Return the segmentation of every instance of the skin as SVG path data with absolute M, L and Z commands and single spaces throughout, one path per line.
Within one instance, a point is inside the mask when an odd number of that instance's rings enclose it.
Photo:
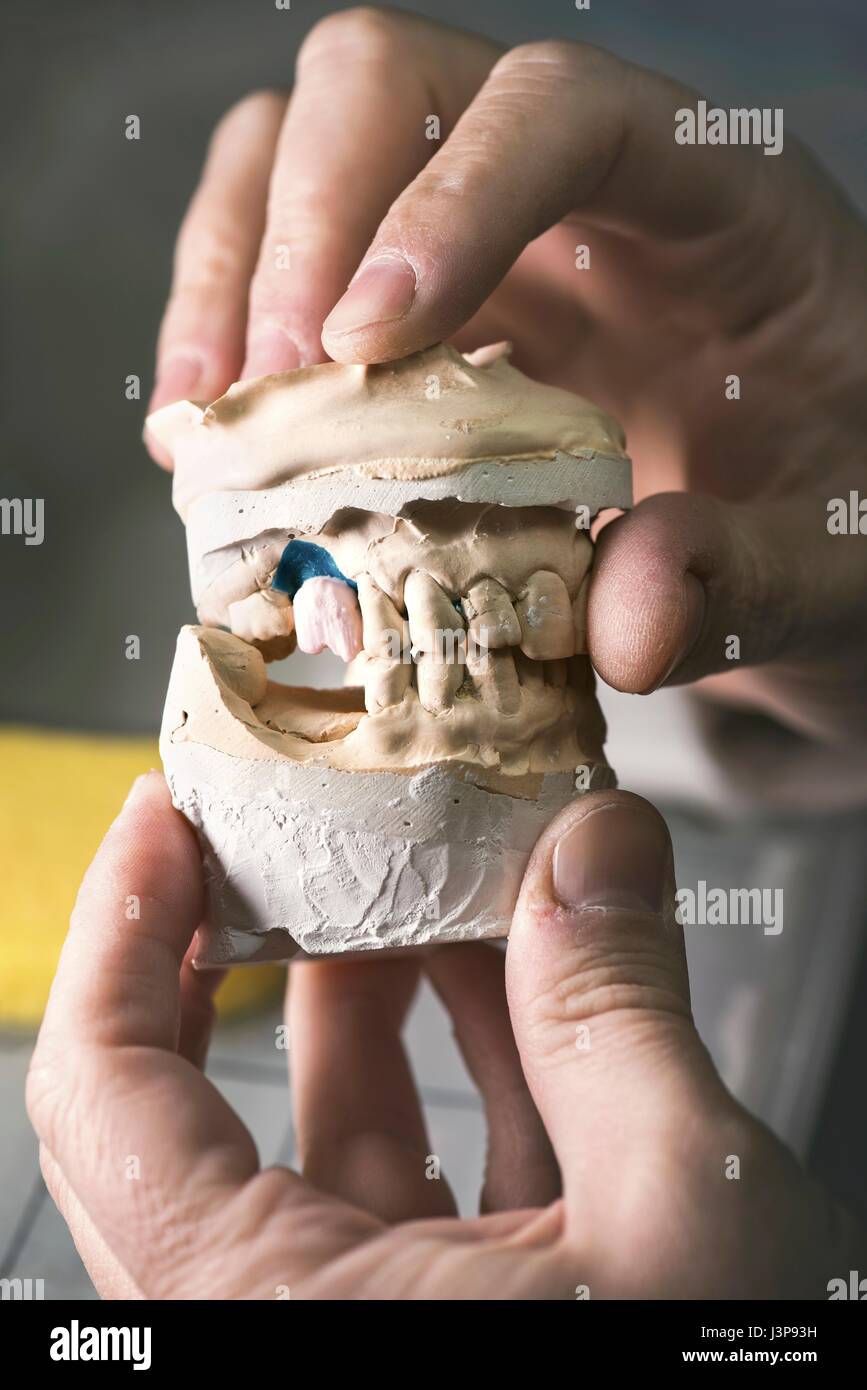
M 218 127 L 178 243 L 172 291 L 159 341 L 155 407 L 186 395 L 212 400 L 237 379 L 328 359 L 379 363 L 450 338 L 466 349 L 507 337 L 516 343 L 515 363 L 529 374 L 585 394 L 617 416 L 626 427 L 640 506 L 603 531 L 589 599 L 588 648 L 599 675 L 618 689 L 644 694 L 664 682 L 699 682 L 718 699 L 752 705 L 818 740 L 862 747 L 867 739 L 867 549 L 861 536 L 828 536 L 828 499 L 866 493 L 867 373 L 861 339 L 867 306 L 867 236 L 845 196 L 788 131 L 781 156 L 767 158 L 758 147 L 677 145 L 674 112 L 697 104 L 697 93 L 598 49 L 563 41 L 531 44 L 506 52 L 485 39 L 403 13 L 364 7 L 332 15 L 312 28 L 301 49 L 292 93 L 259 92 L 231 110 Z M 400 313 L 393 293 L 334 308 L 357 271 L 384 259 L 416 293 Z M 591 269 L 575 269 L 575 247 L 590 246 Z M 737 670 L 725 652 L 729 634 L 741 638 Z M 440 142 L 424 138 L 431 113 L 441 117 Z M 741 379 L 740 400 L 725 399 L 727 376 Z
M 419 959 L 292 965 L 288 995 L 292 1100 L 302 1171 L 261 1167 L 250 1133 L 202 1071 L 211 1023 L 214 976 L 192 970 L 189 950 L 202 910 L 201 866 L 193 831 L 172 806 L 159 773 L 139 779 L 84 879 L 30 1070 L 27 1097 L 47 1183 L 103 1298 L 308 1299 L 551 1299 L 594 1298 L 827 1297 L 827 1282 L 864 1266 L 865 1239 L 777 1141 L 727 1094 L 692 1024 L 682 933 L 675 920 L 671 845 L 665 824 L 651 805 L 625 792 L 595 793 L 561 813 L 539 840 L 526 872 L 505 960 L 506 1000 L 502 953 L 482 944 L 443 948 L 426 959 L 427 972 L 453 1017 L 459 1045 L 484 1098 L 489 1149 L 479 1217 L 458 1219 L 446 1179 L 426 1179 L 430 1145 L 399 1031 L 423 964 Z M 125 906 L 131 892 L 141 900 L 140 917 L 127 921 Z M 741 1164 L 738 1180 L 725 1177 L 735 1155 Z M 139 1160 L 138 1178 L 128 1177 L 131 1156 Z
M 865 231 L 843 195 L 788 134 L 779 159 L 748 148 L 677 146 L 673 114 L 696 94 L 601 51 L 565 42 L 532 44 L 505 53 L 486 40 L 401 13 L 366 8 L 338 13 L 313 28 L 301 51 L 292 96 L 265 91 L 243 101 L 220 122 L 178 243 L 172 292 L 160 335 L 154 408 L 185 396 L 213 400 L 235 379 L 325 360 L 386 361 L 447 338 L 466 348 L 509 337 L 524 371 L 591 397 L 626 424 L 640 506 L 602 531 L 590 594 L 587 637 L 595 668 L 615 688 L 644 694 L 664 682 L 698 682 L 717 698 L 748 703 L 821 741 L 864 744 L 866 548 L 861 537 L 828 537 L 826 501 L 865 487 L 863 451 L 867 409 L 860 327 L 867 307 Z M 826 1297 L 827 1281 L 865 1265 L 864 1237 L 724 1089 L 692 1025 L 667 833 L 653 808 L 626 793 L 597 793 L 561 814 L 539 841 L 528 869 L 505 961 L 484 945 L 440 949 L 427 958 L 292 966 L 289 993 L 293 1103 L 303 1170 L 261 1169 L 250 1134 L 203 1075 L 214 977 L 194 973 L 187 954 L 203 908 L 195 840 L 155 775 L 138 783 L 84 882 L 28 1080 L 28 1101 L 47 1181 L 101 1294 L 114 1297 L 298 1298 L 573 1298 L 580 1284 L 595 1297 Z M 490 1145 L 479 1218 L 457 1220 L 446 1181 L 425 1178 L 429 1142 L 399 1033 L 423 965 L 452 1014 L 459 1043 L 484 1098 Z M 603 881 L 576 910 L 555 893 L 554 858 L 567 878 L 581 865 L 604 864 Z M 373 261 L 397 273 L 365 289 L 358 272 Z M 738 670 L 724 656 L 727 635 L 742 639 Z M 575 269 L 575 247 L 591 246 L 591 270 Z M 725 399 L 725 377 L 741 376 L 741 400 Z M 431 112 L 442 120 L 438 144 L 423 136 Z M 141 919 L 125 920 L 128 894 L 141 897 Z M 139 1157 L 141 1179 L 127 1180 L 126 1156 Z M 724 1176 L 731 1156 L 740 1158 L 740 1179 Z M 639 906 L 651 879 L 656 907 Z

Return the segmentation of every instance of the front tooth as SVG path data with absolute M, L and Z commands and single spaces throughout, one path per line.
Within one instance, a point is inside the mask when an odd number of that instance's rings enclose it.
M 478 698 L 489 703 L 501 713 L 508 715 L 517 713 L 521 705 L 521 693 L 513 654 L 509 651 L 476 651 L 469 649 L 467 659 L 467 670 Z
M 559 575 L 550 571 L 537 571 L 528 578 L 525 592 L 515 606 L 521 629 L 521 650 L 529 657 L 537 661 L 561 659 L 572 655 L 575 650 L 575 637 L 574 622 L 569 594 L 565 583 Z
M 417 654 L 416 677 L 419 699 L 422 706 L 430 712 L 440 712 L 451 707 L 456 693 L 465 678 L 466 634 L 461 617 L 443 590 L 428 573 L 416 570 L 408 575 L 403 588 L 413 652 Z
M 517 646 L 521 639 L 521 629 L 508 591 L 494 579 L 486 577 L 470 586 L 467 596 L 462 602 L 464 612 L 469 621 L 469 631 L 479 645 L 493 649 Z
M 316 576 L 306 580 L 296 592 L 293 605 L 298 645 L 302 651 L 315 655 L 327 647 L 345 661 L 350 661 L 362 648 L 362 628 L 361 615 L 355 590 L 345 581 L 326 576 Z
M 411 684 L 412 670 L 408 624 L 387 594 L 377 586 L 368 574 L 363 573 L 358 576 L 358 594 L 362 617 L 365 658 L 362 670 L 366 710 L 371 713 L 400 703 Z

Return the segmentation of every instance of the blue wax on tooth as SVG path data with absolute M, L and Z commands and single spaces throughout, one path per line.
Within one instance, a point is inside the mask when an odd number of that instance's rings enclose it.
M 293 538 L 284 549 L 271 585 L 272 589 L 286 593 L 292 601 L 298 590 L 310 578 L 322 576 L 333 578 L 345 583 L 357 592 L 357 584 L 342 573 L 327 550 L 313 543 Z

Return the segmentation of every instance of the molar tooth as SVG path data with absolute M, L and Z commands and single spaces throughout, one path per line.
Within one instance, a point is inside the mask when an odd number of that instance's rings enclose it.
M 469 621 L 469 629 L 480 645 L 493 649 L 520 645 L 521 628 L 508 591 L 494 579 L 485 577 L 470 586 L 467 597 L 462 601 L 463 610 Z
M 231 631 L 237 636 L 250 643 L 259 644 L 270 660 L 289 654 L 293 646 L 294 618 L 292 605 L 286 595 L 269 589 L 258 591 L 228 605 L 227 613 Z
M 347 662 L 362 649 L 362 630 L 361 615 L 355 590 L 342 580 L 326 576 L 316 576 L 306 580 L 296 592 L 293 605 L 298 644 L 302 651 L 315 655 L 327 647 Z
M 521 693 L 513 654 L 509 651 L 469 651 L 467 659 L 467 671 L 479 698 L 489 703 L 500 712 L 507 715 L 517 713 L 521 705 Z
M 521 629 L 521 650 L 529 657 L 538 661 L 561 659 L 573 655 L 575 648 L 574 622 L 568 590 L 562 578 L 553 571 L 536 571 L 529 577 L 524 595 L 517 601 L 516 610 Z

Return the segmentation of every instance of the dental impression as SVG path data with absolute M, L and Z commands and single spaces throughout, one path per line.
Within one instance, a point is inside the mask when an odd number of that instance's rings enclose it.
M 601 509 L 631 506 L 631 473 L 620 426 L 596 407 L 569 392 L 533 382 L 510 365 L 507 343 L 464 355 L 443 344 L 397 362 L 373 366 L 326 364 L 238 383 L 210 406 L 181 402 L 151 415 L 148 428 L 174 459 L 174 503 L 186 526 L 192 592 L 200 623 L 179 634 L 161 733 L 161 752 L 174 803 L 197 828 L 204 857 L 209 902 L 198 964 L 218 964 L 506 936 L 527 857 L 543 827 L 575 795 L 614 783 L 603 754 L 604 728 L 586 648 L 585 614 L 593 551 L 589 525 Z M 284 685 L 269 679 L 267 663 L 289 656 L 296 646 L 307 653 L 331 650 L 346 663 L 346 683 L 336 691 Z

